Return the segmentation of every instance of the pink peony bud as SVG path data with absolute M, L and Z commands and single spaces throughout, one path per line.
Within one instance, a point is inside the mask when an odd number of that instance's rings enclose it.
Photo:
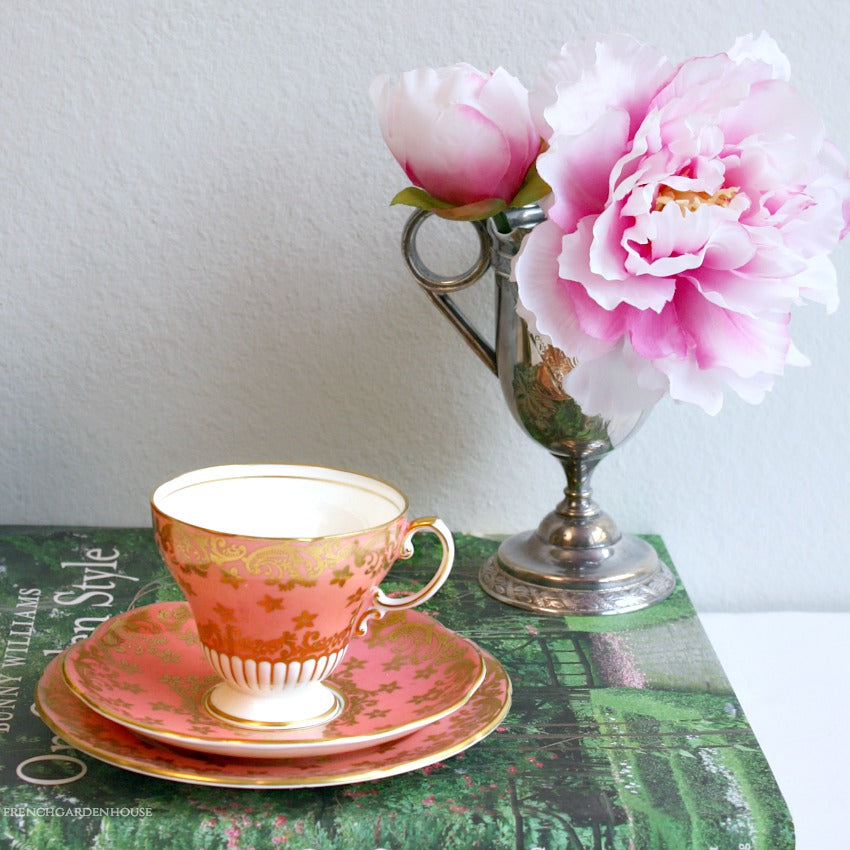
M 529 110 L 527 89 L 502 68 L 486 75 L 466 63 L 437 69 L 425 68 L 405 72 L 396 84 L 385 75 L 376 78 L 370 88 L 370 95 L 378 111 L 380 127 L 387 145 L 412 182 L 439 201 L 452 206 L 464 206 L 494 199 L 509 204 L 519 190 L 539 150 L 540 140 Z

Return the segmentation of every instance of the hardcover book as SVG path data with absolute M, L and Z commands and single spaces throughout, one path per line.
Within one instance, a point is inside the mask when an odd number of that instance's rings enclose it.
M 709 643 L 681 581 L 667 601 L 637 613 L 597 617 L 538 615 L 514 609 L 488 597 L 476 583 L 479 569 L 498 547 L 492 540 L 457 534 L 457 558 L 450 580 L 423 610 L 496 657 L 512 679 L 513 699 L 509 713 L 487 737 L 454 756 L 387 778 L 322 787 L 276 789 L 219 785 L 212 774 L 203 784 L 126 769 L 96 758 L 82 740 L 76 748 L 60 738 L 42 721 L 34 704 L 37 685 L 49 661 L 115 615 L 152 603 L 182 598 L 159 558 L 149 529 L 6 528 L 0 532 L 0 843 L 11 848 L 129 848 L 239 850 L 283 847 L 289 850 L 373 850 L 380 848 L 519 850 L 655 850 L 782 850 L 794 847 L 793 824 L 767 762 Z M 396 564 L 384 588 L 407 591 L 426 579 L 438 554 L 436 541 L 423 538 L 412 560 Z M 649 537 L 662 559 L 674 569 L 661 539 Z

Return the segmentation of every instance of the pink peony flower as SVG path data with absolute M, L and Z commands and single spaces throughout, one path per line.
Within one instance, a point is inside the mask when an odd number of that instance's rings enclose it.
M 531 96 L 538 128 L 550 146 L 538 157 L 538 172 L 553 190 L 543 203 L 548 218 L 527 237 L 514 266 L 523 311 L 541 333 L 579 363 L 566 377 L 564 386 L 588 414 L 611 416 L 647 408 L 665 393 L 717 413 L 727 387 L 752 403 L 759 401 L 788 364 L 804 364 L 789 335 L 790 309 L 807 298 L 834 309 L 837 304 L 836 273 L 827 255 L 850 228 L 850 181 L 844 159 L 825 138 L 823 125 L 809 104 L 789 82 L 789 62 L 771 38 L 740 38 L 728 53 L 695 58 L 675 66 L 653 49 L 622 35 L 564 50 L 547 67 Z
M 438 69 L 426 68 L 405 72 L 395 84 L 384 74 L 373 81 L 369 92 L 378 112 L 380 127 L 386 144 L 411 181 L 430 195 L 443 207 L 473 207 L 470 215 L 486 216 L 505 208 L 517 195 L 540 148 L 540 139 L 531 116 L 527 90 L 517 79 L 502 69 L 486 74 L 464 63 Z

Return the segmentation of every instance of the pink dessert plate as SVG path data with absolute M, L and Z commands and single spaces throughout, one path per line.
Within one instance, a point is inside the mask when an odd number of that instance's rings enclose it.
M 237 758 L 225 755 L 205 754 L 168 746 L 137 736 L 129 729 L 89 709 L 68 687 L 62 670 L 66 654 L 58 655 L 47 667 L 37 687 L 36 704 L 41 716 L 52 731 L 78 750 L 102 761 L 137 773 L 191 784 L 249 788 L 287 788 L 331 786 L 380 779 L 423 768 L 462 752 L 483 739 L 497 727 L 509 711 L 512 691 L 510 680 L 502 665 L 484 650 L 479 650 L 486 664 L 486 678 L 465 705 L 447 716 L 398 739 L 371 748 L 309 758 L 265 759 Z
M 293 729 L 273 729 L 230 724 L 211 715 L 204 707 L 204 696 L 220 680 L 206 661 L 190 609 L 185 602 L 162 602 L 125 612 L 102 624 L 90 637 L 70 648 L 64 657 L 63 674 L 69 689 L 92 710 L 138 734 L 165 743 L 207 753 L 240 758 L 301 758 L 332 754 L 378 745 L 401 737 L 454 713 L 470 699 L 485 677 L 485 663 L 477 646 L 418 611 L 397 611 L 372 624 L 366 636 L 352 641 L 346 657 L 327 682 L 341 695 L 344 705 L 340 715 L 322 725 Z

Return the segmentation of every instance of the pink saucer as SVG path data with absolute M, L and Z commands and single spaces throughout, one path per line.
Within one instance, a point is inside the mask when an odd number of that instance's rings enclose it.
M 487 673 L 481 686 L 464 706 L 447 716 L 404 737 L 373 748 L 313 758 L 258 760 L 197 753 L 164 745 L 138 737 L 128 729 L 91 710 L 70 691 L 62 672 L 66 654 L 60 655 L 50 662 L 37 687 L 36 704 L 41 716 L 51 729 L 73 747 L 102 761 L 138 773 L 192 784 L 250 788 L 289 788 L 331 786 L 383 778 L 422 768 L 456 755 L 484 738 L 497 727 L 509 710 L 511 699 L 511 683 L 504 668 L 489 653 L 479 650 L 485 660 Z
M 298 758 L 332 754 L 368 747 L 399 738 L 455 712 L 465 704 L 481 684 L 485 674 L 484 660 L 476 646 L 419 611 L 397 611 L 370 625 L 367 636 L 352 641 L 346 657 L 328 681 L 345 703 L 340 715 L 323 725 L 285 730 L 232 725 L 211 715 L 204 707 L 204 696 L 220 680 L 205 659 L 191 610 L 185 602 L 163 602 L 128 611 L 109 620 L 64 654 L 63 673 L 68 686 L 89 708 L 135 732 L 161 742 L 207 753 L 244 758 Z

